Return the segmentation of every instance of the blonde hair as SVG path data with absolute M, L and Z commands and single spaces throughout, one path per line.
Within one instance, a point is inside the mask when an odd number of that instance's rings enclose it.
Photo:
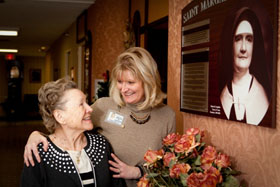
M 142 81 L 145 95 L 145 98 L 143 102 L 137 106 L 139 110 L 143 110 L 150 107 L 154 107 L 161 103 L 166 98 L 166 94 L 162 92 L 161 87 L 160 75 L 157 68 L 157 64 L 148 51 L 142 48 L 138 47 L 132 47 L 127 50 L 118 56 L 116 64 L 112 71 L 110 89 L 110 95 L 117 104 L 121 106 L 125 106 L 125 103 L 123 99 L 117 86 L 117 80 L 123 72 L 127 70 L 131 72 L 135 78 Z
M 38 94 L 39 106 L 41 117 L 42 115 L 43 122 L 47 130 L 52 134 L 59 125 L 59 123 L 58 123 L 53 115 L 53 111 L 56 109 L 63 109 L 64 102 L 63 104 L 62 100 L 62 96 L 63 97 L 66 90 L 75 89 L 77 88 L 76 83 L 72 81 L 71 81 L 69 77 L 66 77 L 59 79 L 56 81 L 52 81 L 45 84 L 39 89 Z

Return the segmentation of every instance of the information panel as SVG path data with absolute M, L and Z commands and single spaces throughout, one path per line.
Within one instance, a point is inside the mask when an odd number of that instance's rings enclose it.
M 277 46 L 277 24 L 278 4 L 277 0 L 196 0 L 187 5 L 182 11 L 181 75 L 181 96 L 180 107 L 181 111 L 245 123 L 246 124 L 263 126 L 268 127 L 275 127 L 276 74 Z

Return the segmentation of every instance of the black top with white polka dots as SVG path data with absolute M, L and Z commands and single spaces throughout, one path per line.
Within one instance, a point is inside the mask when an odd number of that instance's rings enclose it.
M 41 157 L 41 163 L 36 163 L 34 167 L 26 167 L 25 165 L 22 174 L 21 182 L 21 186 L 25 187 L 30 186 L 44 186 L 48 187 L 55 186 L 60 186 L 75 187 L 82 186 L 81 182 L 80 177 L 72 160 L 68 152 L 64 151 L 59 148 L 48 138 L 49 146 L 46 153 L 43 149 L 43 145 L 39 144 L 38 148 L 39 154 Z M 112 173 L 109 169 L 108 159 L 111 159 L 110 152 L 111 154 L 111 147 L 105 137 L 99 134 L 93 134 L 85 133 L 88 143 L 84 149 L 87 154 L 92 162 L 93 170 L 96 181 L 98 187 L 108 187 L 117 186 L 115 187 L 125 186 L 125 182 L 121 179 L 116 179 L 112 178 Z

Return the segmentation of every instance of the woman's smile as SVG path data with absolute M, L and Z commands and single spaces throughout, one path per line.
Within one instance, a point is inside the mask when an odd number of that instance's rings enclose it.
M 135 104 L 140 102 L 144 97 L 144 91 L 143 84 L 141 80 L 135 78 L 132 73 L 128 70 L 124 70 L 121 75 L 118 79 L 117 84 L 117 88 L 119 89 L 125 103 L 131 104 Z

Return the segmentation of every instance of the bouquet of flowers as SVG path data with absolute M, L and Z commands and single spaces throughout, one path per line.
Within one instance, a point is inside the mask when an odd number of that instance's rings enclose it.
M 174 133 L 170 134 L 163 139 L 163 147 L 159 150 L 148 150 L 144 156 L 145 164 L 144 163 L 145 174 L 139 181 L 137 185 L 139 187 L 168 186 L 174 186 L 203 187 L 201 186 L 213 187 L 217 186 L 222 187 L 240 187 L 239 181 L 234 176 L 241 173 L 232 169 L 229 156 L 218 151 L 212 146 L 208 146 L 201 140 L 204 136 L 204 132 L 197 128 L 190 128 L 182 135 L 176 134 Z

